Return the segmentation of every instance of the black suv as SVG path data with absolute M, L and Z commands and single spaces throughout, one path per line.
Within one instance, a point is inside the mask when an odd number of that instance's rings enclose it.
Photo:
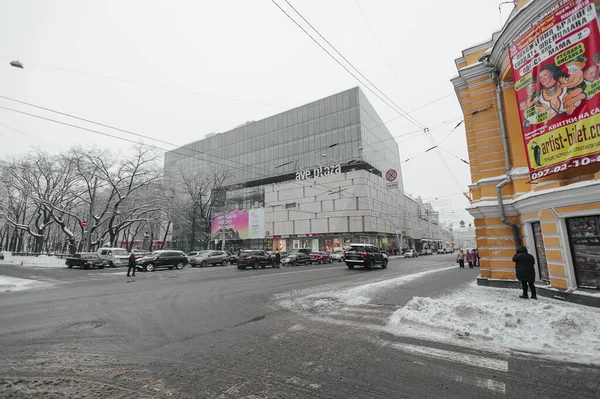
M 136 264 L 137 268 L 147 271 L 154 271 L 158 268 L 167 268 L 171 269 L 175 268 L 179 270 L 183 269 L 186 264 L 188 264 L 188 258 L 182 251 L 166 250 L 158 250 L 141 258 L 136 260 Z
M 267 252 L 259 250 L 245 250 L 240 253 L 238 257 L 237 265 L 238 269 L 243 269 L 245 270 L 248 266 L 254 269 L 260 267 L 264 269 L 267 266 L 273 266 L 274 262 L 274 258 L 270 256 Z
M 382 268 L 387 268 L 388 260 L 380 250 L 376 246 L 368 244 L 350 244 L 350 247 L 345 248 L 344 257 L 347 268 L 352 269 L 357 265 L 362 266 L 367 269 L 372 270 L 374 269 L 375 265 L 381 265 Z

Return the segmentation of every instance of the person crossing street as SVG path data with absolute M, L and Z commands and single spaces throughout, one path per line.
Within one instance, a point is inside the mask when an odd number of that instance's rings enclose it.
M 133 271 L 132 276 L 135 277 L 136 266 L 135 261 L 135 257 L 133 252 L 131 252 L 128 259 L 128 266 L 127 277 L 131 277 L 130 274 L 131 271 Z

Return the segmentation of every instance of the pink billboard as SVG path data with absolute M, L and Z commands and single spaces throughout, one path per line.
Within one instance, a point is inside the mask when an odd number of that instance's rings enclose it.
M 229 239 L 248 239 L 248 210 L 237 210 L 239 211 L 234 211 L 212 214 L 211 231 L 213 235 L 221 230 L 223 225 L 228 238 Z

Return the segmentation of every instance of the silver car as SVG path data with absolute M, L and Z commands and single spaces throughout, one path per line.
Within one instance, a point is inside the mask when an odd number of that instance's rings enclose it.
M 193 268 L 197 266 L 204 267 L 218 265 L 226 266 L 229 260 L 229 256 L 226 252 L 220 251 L 202 251 L 196 255 L 189 258 L 189 262 Z

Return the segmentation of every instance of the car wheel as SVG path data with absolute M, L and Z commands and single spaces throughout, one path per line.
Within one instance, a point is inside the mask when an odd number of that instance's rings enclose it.
M 365 265 L 365 268 L 371 270 L 375 269 L 374 268 L 374 262 L 369 260 L 368 260 Z
M 200 265 L 200 267 L 206 267 L 208 266 L 208 262 L 207 261 L 203 261 Z
M 116 268 L 116 267 L 112 261 L 110 263 L 109 261 L 109 266 L 112 268 Z
M 221 266 L 226 266 L 227 265 L 227 261 L 225 260 L 223 260 L 221 264 L 223 265 Z
M 349 269 L 354 269 L 354 265 L 352 264 L 346 264 Z
M 195 268 L 196 266 L 196 264 L 192 263 L 190 263 L 191 267 Z
M 146 265 L 144 269 L 147 272 L 152 272 L 156 270 L 155 266 L 153 265 L 155 264 L 150 263 Z
M 70 268 L 74 267 L 73 266 L 72 264 L 68 263 L 67 262 L 67 267 Z
M 183 262 L 178 262 L 175 267 L 176 267 L 177 270 L 182 270 L 184 267 L 185 266 Z
M 383 269 L 386 269 L 388 265 L 388 260 L 386 259 L 384 259 L 382 266 Z
M 266 266 L 267 265 L 263 264 L 259 266 L 263 269 L 267 268 L 266 267 Z

